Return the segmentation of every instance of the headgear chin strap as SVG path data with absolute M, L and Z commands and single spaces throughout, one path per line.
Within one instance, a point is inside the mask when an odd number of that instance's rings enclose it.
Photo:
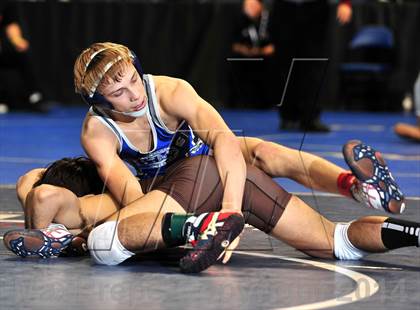
M 122 112 L 111 109 L 112 111 L 113 112 L 119 114 L 123 114 L 121 115 L 137 118 L 143 116 L 146 112 L 148 108 L 148 107 L 147 103 L 146 106 L 140 110 L 139 111 L 127 112 Z
M 97 92 L 97 88 L 100 82 L 108 70 L 117 62 L 123 58 L 118 57 L 106 65 L 102 74 L 95 84 L 91 87 L 89 94 L 81 94 L 82 99 L 90 106 L 99 106 L 103 108 L 109 109 L 116 113 L 125 115 L 126 116 L 135 117 L 135 118 L 143 116 L 146 112 L 147 106 L 141 110 L 137 111 L 129 112 L 122 112 L 114 110 L 112 105 L 104 96 Z M 135 68 L 143 81 L 143 71 L 140 62 L 138 58 L 134 52 L 130 50 L 130 57 Z M 108 48 L 104 48 L 99 50 L 92 54 L 90 60 L 86 63 L 85 68 L 85 75 L 89 65 L 96 56 Z

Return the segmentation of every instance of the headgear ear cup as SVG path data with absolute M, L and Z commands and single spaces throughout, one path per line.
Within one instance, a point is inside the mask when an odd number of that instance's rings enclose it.
M 131 56 L 133 60 L 133 64 L 139 74 L 142 79 L 143 79 L 143 72 L 139 59 L 134 52 L 130 50 Z
M 95 90 L 95 91 L 91 96 L 82 94 L 82 98 L 88 105 L 92 106 L 96 105 L 109 109 L 113 109 L 113 108 L 112 104 L 108 101 L 99 93 Z M 136 70 L 140 76 L 143 81 L 143 71 L 140 62 L 138 58 L 134 52 L 130 50 L 130 56 L 132 60 L 132 62 Z M 90 59 L 89 64 L 98 54 L 107 49 L 103 49 L 93 54 L 95 56 Z M 87 64 L 86 69 L 88 66 Z
M 91 106 L 98 105 L 104 108 L 110 109 L 114 109 L 113 108 L 110 102 L 105 99 L 100 93 L 96 92 L 95 92 L 92 97 L 90 97 L 87 95 L 81 95 L 83 99 L 87 104 Z

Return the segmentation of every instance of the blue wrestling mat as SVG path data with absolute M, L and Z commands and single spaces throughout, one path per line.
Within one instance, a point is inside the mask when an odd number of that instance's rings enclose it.
M 278 117 L 276 111 L 246 110 L 225 110 L 220 112 L 230 127 L 239 135 L 254 136 L 319 155 L 341 166 L 346 167 L 341 154 L 341 147 L 348 139 L 358 139 L 370 144 L 382 152 L 394 176 L 401 186 L 406 196 L 411 197 L 420 197 L 420 145 L 409 141 L 402 140 L 394 134 L 392 128 L 395 123 L 399 121 L 415 123 L 414 116 L 395 113 L 328 112 L 323 113 L 323 121 L 331 126 L 333 132 L 326 134 L 304 134 L 300 132 L 283 132 L 278 130 Z M 31 113 L 12 113 L 0 116 L 0 137 L 1 141 L 0 156 L 0 184 L 15 184 L 19 176 L 31 169 L 44 166 L 50 162 L 62 157 L 79 155 L 84 154 L 79 141 L 79 136 L 83 119 L 87 109 L 84 105 L 80 107 L 56 107 L 48 115 L 39 115 Z M 281 184 L 291 192 L 310 192 L 306 189 L 288 180 L 281 180 Z

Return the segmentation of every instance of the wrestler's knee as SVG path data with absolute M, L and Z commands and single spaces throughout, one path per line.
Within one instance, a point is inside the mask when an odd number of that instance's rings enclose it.
M 88 240 L 88 246 L 91 256 L 97 264 L 108 265 L 117 265 L 121 263 L 129 258 L 134 255 L 134 253 L 126 249 L 121 243 L 118 236 L 117 221 L 110 221 L 102 224 L 93 229 L 89 235 Z
M 286 148 L 278 144 L 262 140 L 257 144 L 255 145 L 252 152 L 253 164 L 264 171 L 271 176 L 277 176 L 279 172 L 277 171 L 285 169 L 283 167 L 279 166 L 282 162 L 287 163 L 283 157 L 287 156 Z
M 263 140 L 259 140 L 259 141 L 254 147 L 252 150 L 252 157 L 256 160 L 264 160 L 270 157 L 271 156 L 269 150 L 271 149 L 270 142 L 265 141 Z

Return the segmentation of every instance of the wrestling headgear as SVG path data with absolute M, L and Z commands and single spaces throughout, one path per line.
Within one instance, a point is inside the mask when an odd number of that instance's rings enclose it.
M 116 113 L 121 114 L 132 117 L 140 117 L 144 115 L 146 111 L 147 106 L 139 111 L 127 112 L 122 112 L 114 110 L 112 104 L 102 95 L 97 91 L 97 87 L 98 87 L 102 79 L 105 75 L 111 68 L 115 64 L 122 59 L 122 56 L 118 56 L 106 64 L 101 74 L 94 84 L 90 88 L 86 94 L 81 93 L 82 98 L 88 105 L 98 107 L 109 109 Z M 143 71 L 140 62 L 138 58 L 134 52 L 130 51 L 130 57 L 135 68 L 143 81 Z M 106 47 L 96 51 L 91 55 L 89 59 L 85 65 L 85 75 L 90 65 L 97 55 L 110 48 L 111 47 Z

